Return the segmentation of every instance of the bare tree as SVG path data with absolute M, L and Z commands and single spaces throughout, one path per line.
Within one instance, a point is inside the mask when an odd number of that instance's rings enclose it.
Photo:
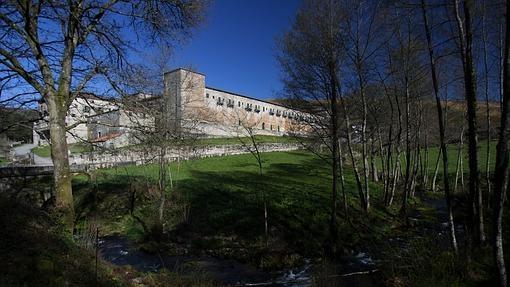
M 354 92 L 361 99 L 361 122 L 360 126 L 361 142 L 361 153 L 363 184 L 361 192 L 364 196 L 363 207 L 366 212 L 370 209 L 370 194 L 369 179 L 370 175 L 369 156 L 369 140 L 367 136 L 368 105 L 367 94 L 367 87 L 371 79 L 370 74 L 375 69 L 374 64 L 378 55 L 377 53 L 387 40 L 382 19 L 384 9 L 383 9 L 381 1 L 376 1 L 367 2 L 361 1 L 345 1 L 344 8 L 347 12 L 345 23 L 346 27 L 346 35 L 348 40 L 344 42 L 348 61 L 347 63 L 352 70 L 352 76 L 355 80 L 352 81 Z
M 312 131 L 329 150 L 329 155 L 324 158 L 331 166 L 331 211 L 329 228 L 330 232 L 329 242 L 326 247 L 328 253 L 333 253 L 333 247 L 337 240 L 337 225 L 336 221 L 339 166 L 339 102 L 341 87 L 341 78 L 340 69 L 343 58 L 342 52 L 343 42 L 342 28 L 338 25 L 342 20 L 342 9 L 340 1 L 320 0 L 322 1 L 306 1 L 296 17 L 295 21 L 290 31 L 284 36 L 279 44 L 280 51 L 278 57 L 281 66 L 286 91 L 289 96 L 305 104 L 301 107 L 314 116 L 314 124 L 308 125 Z
M 128 64 L 127 53 L 133 50 L 125 36 L 127 31 L 136 32 L 138 36 L 147 39 L 147 43 L 162 41 L 168 43 L 182 32 L 188 33 L 190 28 L 196 26 L 202 19 L 204 2 L 197 0 L 126 1 L 113 0 L 109 1 L 30 1 L 3 1 L 0 5 L 0 33 L 3 40 L 0 44 L 0 64 L 3 69 L 15 74 L 27 84 L 31 90 L 39 93 L 48 107 L 52 158 L 54 166 L 54 179 L 56 207 L 69 231 L 73 232 L 74 212 L 66 135 L 67 130 L 65 120 L 70 105 L 79 92 L 88 86 L 90 80 L 108 72 L 111 66 L 124 66 Z
M 439 86 L 436 69 L 436 60 L 434 54 L 431 31 L 428 22 L 427 8 L 424 0 L 421 0 L 421 6 L 425 31 L 426 35 L 430 66 L 436 104 L 436 108 L 438 116 L 439 131 L 440 137 L 440 147 L 443 163 L 443 181 L 445 194 L 445 198 L 447 203 L 449 232 L 452 247 L 455 252 L 457 252 L 458 248 L 457 244 L 451 199 L 450 190 L 448 168 L 448 159 L 447 148 L 445 138 L 445 131 L 443 114 L 443 110 L 439 93 Z
M 169 51 L 163 49 L 160 55 L 153 60 L 152 67 L 141 67 L 133 72 L 119 76 L 122 87 L 112 83 L 118 92 L 129 91 L 136 92 L 132 94 L 123 94 L 122 108 L 127 115 L 127 122 L 123 124 L 130 138 L 131 149 L 133 153 L 145 155 L 145 163 L 156 163 L 158 168 L 157 191 L 158 191 L 157 216 L 149 231 L 155 240 L 159 240 L 163 234 L 165 220 L 164 216 L 167 205 L 167 192 L 175 190 L 174 177 L 169 167 L 171 160 L 180 163 L 181 157 L 192 155 L 194 143 L 203 134 L 199 122 L 207 116 L 206 109 L 202 101 L 203 76 L 186 69 L 179 69 L 165 73 L 168 69 Z M 144 91 L 152 91 L 160 93 L 150 94 L 140 93 Z M 161 74 L 165 74 L 163 81 L 159 81 Z
M 259 141 L 257 137 L 256 128 L 259 124 L 258 122 L 250 122 L 245 120 L 247 119 L 243 118 L 239 120 L 240 126 L 235 134 L 237 138 L 245 150 L 246 150 L 253 156 L 257 163 L 259 175 L 260 182 L 264 182 L 263 177 L 263 161 L 260 149 L 260 145 Z M 266 248 L 268 246 L 269 236 L 269 226 L 268 203 L 266 191 L 263 186 L 261 189 L 263 205 L 264 221 L 264 236 Z
M 503 100 L 502 104 L 500 128 L 497 147 L 494 184 L 493 223 L 493 229 L 492 246 L 494 259 L 497 269 L 498 280 L 500 287 L 507 286 L 508 282 L 503 247 L 503 220 L 504 204 L 506 196 L 506 192 L 508 187 L 509 169 L 509 156 L 508 143 L 510 138 L 509 133 L 510 96 L 510 5 L 507 0 L 506 7 L 506 13 L 505 20 L 506 24 L 505 35 L 504 55 L 503 76 Z
M 477 107 L 476 80 L 473 53 L 473 27 L 472 16 L 473 2 L 470 0 L 463 1 L 463 9 L 464 19 L 462 19 L 459 10 L 460 0 L 454 0 L 454 11 L 458 32 L 458 42 L 464 75 L 464 79 L 465 97 L 467 108 L 468 136 L 469 171 L 469 192 L 471 204 L 471 223 L 474 230 L 473 236 L 476 242 L 483 243 L 485 239 L 482 196 L 480 188 L 480 177 L 478 165 L 478 138 L 477 134 L 478 130 L 477 123 Z

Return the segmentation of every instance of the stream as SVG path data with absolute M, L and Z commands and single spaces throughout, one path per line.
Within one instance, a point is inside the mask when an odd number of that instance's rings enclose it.
M 374 259 L 368 252 L 359 251 L 352 255 L 339 258 L 336 265 L 324 267 L 319 264 L 315 264 L 308 260 L 300 267 L 273 272 L 266 272 L 232 259 L 222 259 L 213 257 L 184 255 L 178 256 L 163 253 L 157 254 L 148 253 L 140 249 L 137 243 L 123 236 L 114 235 L 100 238 L 99 247 L 102 258 L 118 266 L 129 265 L 141 272 L 158 272 L 163 268 L 185 275 L 198 272 L 207 274 L 210 278 L 225 286 L 263 286 L 302 287 L 315 285 L 365 287 L 381 286 L 383 282 L 377 269 L 378 265 L 385 264 L 383 260 Z M 446 204 L 444 199 L 424 199 L 424 203 L 434 208 L 436 213 L 437 223 L 425 223 L 423 214 L 417 210 L 412 210 L 409 214 L 409 220 L 416 223 L 415 237 L 424 237 L 435 233 L 439 240 L 439 244 L 445 248 L 448 248 L 447 219 Z M 396 237 L 387 239 L 389 244 L 397 247 L 398 253 L 405 254 L 409 248 L 407 240 L 403 238 Z M 456 225 L 457 235 L 462 238 L 464 230 L 462 225 Z M 388 254 L 381 253 L 377 256 L 384 259 Z
M 130 265 L 135 269 L 141 272 L 157 272 L 163 268 L 183 274 L 190 274 L 194 272 L 203 272 L 224 286 L 273 286 L 298 287 L 311 286 L 313 280 L 334 280 L 336 286 L 371 287 L 380 285 L 374 276 L 376 263 L 366 252 L 360 252 L 352 256 L 341 257 L 337 266 L 330 266 L 331 271 L 324 278 L 320 279 L 321 269 L 305 259 L 305 264 L 299 267 L 270 273 L 262 271 L 250 266 L 231 259 L 222 259 L 211 257 L 185 256 L 177 256 L 165 254 L 151 254 L 139 249 L 135 242 L 125 237 L 117 235 L 102 237 L 99 242 L 99 248 L 102 258 L 118 266 Z

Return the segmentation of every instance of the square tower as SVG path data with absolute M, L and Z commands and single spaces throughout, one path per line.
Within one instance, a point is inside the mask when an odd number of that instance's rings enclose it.
M 200 121 L 199 117 L 205 105 L 204 99 L 205 91 L 205 75 L 182 68 L 177 69 L 164 74 L 164 88 L 162 106 L 162 124 L 165 124 L 168 131 L 172 133 L 181 133 L 183 128 L 191 128 L 194 122 Z

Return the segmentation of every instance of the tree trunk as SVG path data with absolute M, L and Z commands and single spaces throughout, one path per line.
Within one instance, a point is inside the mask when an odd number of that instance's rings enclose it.
M 433 177 L 431 185 L 431 188 L 432 192 L 436 192 L 436 188 L 437 179 L 439 168 L 442 152 L 442 151 L 440 148 L 439 151 L 435 166 Z
M 374 141 L 372 137 L 370 140 L 370 167 L 372 180 L 375 182 L 378 182 L 379 180 L 377 168 L 375 161 L 375 156 L 376 152 L 374 146 Z
M 345 102 L 342 97 L 340 97 L 341 105 L 343 108 L 343 112 L 344 116 L 345 126 L 347 137 L 347 142 L 348 150 L 350 155 L 352 167 L 354 172 L 355 178 L 356 183 L 360 200 L 361 207 L 366 211 L 366 205 L 364 192 L 362 183 L 359 175 L 359 171 L 357 165 L 352 146 L 352 136 L 351 131 L 350 118 L 348 114 L 348 110 Z
M 485 170 L 485 174 L 487 193 L 487 207 L 489 207 L 491 190 L 490 171 L 490 150 L 491 132 L 491 128 L 489 91 L 489 69 L 487 53 L 487 39 L 485 7 L 485 1 L 483 5 L 484 11 L 482 21 L 482 29 L 483 51 L 484 74 L 484 78 L 485 86 L 484 84 L 486 111 L 486 121 L 487 137 L 486 141 L 487 145 L 486 153 Z
M 389 193 L 392 176 L 391 166 L 392 160 L 392 156 L 393 130 L 394 112 L 394 108 L 393 103 L 387 88 L 384 84 L 384 92 L 387 98 L 390 105 L 390 120 L 388 132 L 388 143 L 386 157 L 386 175 L 384 187 L 384 204 L 387 205 L 389 198 Z M 382 142 L 381 147 L 382 149 Z
M 364 82 L 362 78 L 361 60 L 358 59 L 357 67 L 358 75 L 358 79 L 360 87 L 360 92 L 362 101 L 363 113 L 362 129 L 361 133 L 362 141 L 362 159 L 363 163 L 364 185 L 364 209 L 367 213 L 370 208 L 370 201 L 369 178 L 368 166 L 367 143 L 366 136 L 367 118 L 368 110 L 366 100 Z
M 477 117 L 476 113 L 477 109 L 476 86 L 474 63 L 472 51 L 472 28 L 471 15 L 472 5 L 471 0 L 465 0 L 463 4 L 465 31 L 458 10 L 458 4 L 459 0 L 455 0 L 455 12 L 459 31 L 461 58 L 464 70 L 464 79 L 465 97 L 467 108 L 468 134 L 469 171 L 469 195 L 471 202 L 470 215 L 472 226 L 475 231 L 473 237 L 477 243 L 484 243 L 485 237 L 483 215 L 483 204 L 482 195 L 480 189 L 480 176 L 478 166 L 478 156 Z
M 159 162 L 158 190 L 159 192 L 158 214 L 157 219 L 152 229 L 152 233 L 154 240 L 158 241 L 162 238 L 163 232 L 164 212 L 166 200 L 166 196 L 165 192 L 166 192 L 167 168 L 165 155 L 166 153 L 166 147 L 161 147 L 160 151 Z
M 507 275 L 504 257 L 503 242 L 503 213 L 509 174 L 508 175 L 509 158 L 508 143 L 509 141 L 508 120 L 510 108 L 510 5 L 507 0 L 506 7 L 506 14 L 505 18 L 506 24 L 504 55 L 503 78 L 503 100 L 501 114 L 501 119 L 499 136 L 497 148 L 494 183 L 494 201 L 493 206 L 494 210 L 493 217 L 493 233 L 492 246 L 494 259 L 497 270 L 499 285 L 502 287 L 507 287 Z
M 428 185 L 429 173 L 429 160 L 428 141 L 428 132 L 426 131 L 424 135 L 424 160 L 423 165 L 424 167 L 423 172 L 423 176 L 422 180 L 425 191 Z
M 449 232 L 452 248 L 457 253 L 458 249 L 455 231 L 455 228 L 453 214 L 453 209 L 451 201 L 450 188 L 448 169 L 448 161 L 447 148 L 445 138 L 445 129 L 444 124 L 443 111 L 439 94 L 439 85 L 437 77 L 432 38 L 430 28 L 428 24 L 427 12 L 424 0 L 421 0 L 422 15 L 424 22 L 424 26 L 426 34 L 430 65 L 433 85 L 436 103 L 436 107 L 438 118 L 440 137 L 440 144 L 443 163 L 443 175 L 445 198 L 447 206 L 448 216 L 448 222 Z
M 73 234 L 74 224 L 74 207 L 71 180 L 72 180 L 69 166 L 68 153 L 68 149 L 66 137 L 66 125 L 65 121 L 67 110 L 66 97 L 60 94 L 56 94 L 50 97 L 46 97 L 49 111 L 49 121 L 51 144 L 51 155 L 54 166 L 55 205 L 58 214 L 66 227 L 67 232 Z
M 405 154 L 406 160 L 405 172 L 404 191 L 402 199 L 402 203 L 400 211 L 401 216 L 406 217 L 407 215 L 407 203 L 410 191 L 411 185 L 411 143 L 410 128 L 411 130 L 410 121 L 410 100 L 408 80 L 406 75 L 405 80 L 405 104 L 406 126 L 406 134 L 405 138 L 406 142 L 406 150 Z
M 420 162 L 420 156 L 421 158 L 420 151 L 420 146 L 418 145 L 415 147 L 414 166 L 411 180 L 410 197 L 414 199 L 417 182 L 418 174 Z
M 386 175 L 385 166 L 385 159 L 383 146 L 381 133 L 380 128 L 378 128 L 378 132 L 379 152 L 378 152 L 380 157 L 381 165 L 380 179 L 381 177 L 383 181 L 383 187 L 386 187 L 386 178 L 385 173 Z
M 462 175 L 463 171 L 462 163 L 463 151 L 463 140 L 464 128 L 463 126 L 459 137 L 458 153 L 457 157 L 456 172 L 454 186 L 454 192 L 457 192 L 458 190 L 458 186 L 459 170 Z M 463 184 L 462 182 L 462 187 L 464 187 Z
M 338 161 L 340 177 L 340 181 L 342 193 L 344 209 L 345 216 L 348 221 L 349 219 L 347 198 L 345 188 L 345 180 L 343 167 L 342 148 L 341 140 L 339 140 L 338 143 L 338 148 L 339 156 Z
M 266 249 L 268 246 L 269 237 L 268 220 L 268 214 L 267 197 L 266 192 L 264 186 L 262 189 L 263 200 L 264 216 L 264 229 L 265 241 Z M 261 181 L 263 177 L 262 168 L 262 162 L 257 148 L 257 157 L 259 168 L 259 174 Z
M 401 154 L 400 150 L 397 149 L 397 152 L 395 164 L 393 175 L 392 186 L 391 185 L 390 195 L 387 204 L 387 206 L 391 206 L 392 203 L 394 199 L 395 192 L 399 178 L 400 173 L 397 171 L 400 169 L 401 165 L 401 160 L 400 156 Z
M 331 124 L 330 129 L 331 134 L 332 162 L 331 168 L 332 176 L 331 205 L 330 226 L 330 234 L 331 244 L 336 244 L 338 232 L 336 219 L 337 207 L 337 188 L 339 171 L 338 160 L 339 162 L 339 157 L 338 112 L 338 104 L 337 75 L 334 61 L 330 65 L 331 105 Z

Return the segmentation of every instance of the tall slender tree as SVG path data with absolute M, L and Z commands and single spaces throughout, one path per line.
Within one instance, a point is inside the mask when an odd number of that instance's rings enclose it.
M 501 113 L 500 127 L 496 154 L 495 175 L 494 180 L 493 227 L 492 246 L 495 264 L 497 268 L 497 278 L 501 287 L 506 287 L 508 283 L 506 267 L 504 255 L 503 242 L 503 220 L 504 204 L 506 196 L 506 192 L 508 187 L 509 171 L 509 155 L 508 144 L 510 139 L 509 128 L 510 104 L 510 2 L 506 1 L 505 31 L 503 77 L 503 97 Z
M 341 77 L 340 70 L 343 59 L 342 50 L 344 37 L 340 26 L 343 17 L 341 3 L 337 0 L 322 0 L 318 1 L 305 1 L 301 9 L 298 13 L 290 31 L 285 34 L 279 44 L 280 51 L 278 55 L 278 59 L 282 70 L 286 93 L 292 98 L 308 102 L 306 106 L 300 108 L 305 109 L 316 117 L 316 122 L 308 126 L 321 140 L 328 148 L 330 155 L 325 159 L 330 164 L 332 181 L 331 186 L 331 204 L 329 228 L 330 237 L 326 247 L 328 253 L 334 253 L 333 247 L 336 243 L 338 230 L 336 221 L 339 166 L 339 114 L 340 81 Z
M 478 144 L 477 107 L 477 102 L 476 79 L 473 51 L 473 18 L 472 20 L 473 0 L 463 0 L 463 10 L 464 18 L 462 18 L 459 10 L 460 0 L 454 0 L 454 12 L 457 25 L 458 35 L 458 42 L 463 71 L 465 99 L 467 108 L 468 136 L 469 176 L 469 190 L 471 218 L 471 224 L 474 232 L 472 234 L 476 242 L 483 243 L 485 239 L 482 196 L 480 188 L 480 176 L 478 164 Z
M 432 33 L 428 22 L 427 7 L 424 0 L 421 0 L 421 7 L 425 32 L 427 41 L 427 51 L 428 49 L 430 67 L 433 86 L 436 104 L 436 108 L 438 116 L 438 120 L 440 141 L 440 147 L 443 164 L 443 180 L 446 203 L 447 203 L 449 232 L 452 248 L 456 253 L 458 249 L 455 231 L 455 227 L 453 215 L 453 211 L 451 199 L 448 169 L 448 155 L 445 137 L 445 128 L 444 123 L 443 110 L 439 93 L 439 85 L 437 77 L 436 64 L 432 40 Z

